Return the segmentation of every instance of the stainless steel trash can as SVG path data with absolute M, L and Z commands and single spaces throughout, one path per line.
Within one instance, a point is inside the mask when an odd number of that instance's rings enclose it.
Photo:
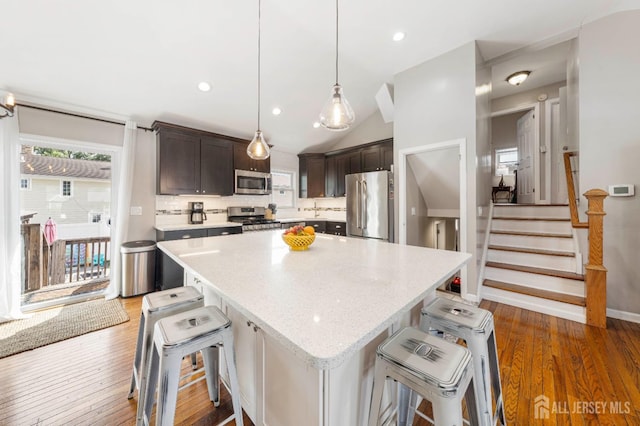
M 154 291 L 155 287 L 155 272 L 156 242 L 148 240 L 124 242 L 121 247 L 122 265 L 122 297 L 130 297 Z

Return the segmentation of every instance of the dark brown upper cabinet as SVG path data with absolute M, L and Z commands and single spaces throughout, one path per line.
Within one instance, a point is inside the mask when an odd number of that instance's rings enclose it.
M 164 195 L 214 195 L 227 196 L 233 194 L 233 141 L 227 139 L 223 136 L 161 122 L 156 122 L 152 125 L 157 134 L 157 180 L 157 194 Z
M 326 190 L 325 192 L 327 197 L 340 197 L 345 196 L 345 176 L 349 174 L 361 172 L 361 168 L 360 161 L 361 157 L 359 149 L 354 151 L 348 151 L 340 154 L 330 155 L 326 155 Z
M 325 196 L 325 154 L 299 154 L 299 198 L 317 198 Z
M 362 171 L 367 172 L 385 170 L 391 170 L 391 166 L 393 163 L 393 145 L 391 139 L 372 145 L 362 149 L 361 153 Z
M 233 163 L 235 169 L 270 173 L 270 158 L 263 160 L 255 160 L 248 156 L 247 151 L 248 143 L 235 141 L 233 148 Z

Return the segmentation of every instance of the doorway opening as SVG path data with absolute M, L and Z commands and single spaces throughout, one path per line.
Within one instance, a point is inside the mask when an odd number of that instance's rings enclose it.
M 398 193 L 399 205 L 399 243 L 446 250 L 467 251 L 466 231 L 467 227 L 466 172 L 466 140 L 460 139 L 400 150 L 399 154 L 398 183 L 400 189 Z M 467 293 L 467 267 L 465 266 L 447 279 L 440 289 L 451 290 L 450 284 L 456 282 L 458 287 L 453 291 L 465 297 Z
M 102 296 L 110 281 L 111 263 L 111 208 L 112 202 L 111 153 L 80 145 L 65 146 L 44 141 L 34 141 L 27 143 L 23 142 L 20 159 L 20 199 L 22 261 L 21 266 L 21 302 L 23 311 L 30 311 L 57 305 L 72 303 Z

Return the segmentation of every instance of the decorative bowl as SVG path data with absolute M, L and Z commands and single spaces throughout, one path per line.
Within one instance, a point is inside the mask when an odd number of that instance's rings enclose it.
M 282 237 L 283 241 L 288 245 L 292 251 L 302 251 L 307 250 L 309 246 L 313 243 L 315 239 L 315 235 L 301 235 L 287 234 L 283 234 Z

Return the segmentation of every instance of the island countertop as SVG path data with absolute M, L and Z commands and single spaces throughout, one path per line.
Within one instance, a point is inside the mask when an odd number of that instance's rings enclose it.
M 158 247 L 214 290 L 226 302 L 315 368 L 330 369 L 338 365 L 378 335 L 402 315 L 417 304 L 471 258 L 470 254 L 394 244 L 373 240 L 318 234 L 308 251 L 292 252 L 281 238 L 282 231 L 276 230 L 215 237 L 159 242 Z

